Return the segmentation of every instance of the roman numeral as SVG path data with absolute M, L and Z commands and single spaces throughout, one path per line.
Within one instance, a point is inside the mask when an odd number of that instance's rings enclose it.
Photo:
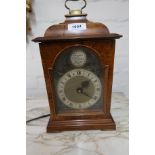
M 69 74 L 66 75 L 70 78 L 71 78 L 71 75 Z
M 81 71 L 79 71 L 78 70 L 77 75 L 81 75 Z

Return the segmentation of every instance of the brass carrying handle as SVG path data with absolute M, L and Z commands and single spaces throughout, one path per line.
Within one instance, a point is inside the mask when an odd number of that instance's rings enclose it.
M 67 2 L 70 1 L 81 1 L 79 0 L 66 0 L 65 2 L 65 6 L 69 11 L 70 13 L 71 11 L 71 9 L 67 6 Z M 82 11 L 86 6 L 87 4 L 86 0 L 83 0 L 85 4 L 84 5 L 81 9 L 81 13 Z

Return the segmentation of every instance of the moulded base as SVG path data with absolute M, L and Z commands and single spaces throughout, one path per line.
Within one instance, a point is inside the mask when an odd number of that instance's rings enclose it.
M 110 116 L 109 118 L 90 119 L 73 120 L 52 120 L 52 118 L 49 119 L 49 122 L 47 127 L 47 131 L 48 133 L 64 131 L 81 130 L 115 130 L 116 128 L 115 122 L 114 121 L 111 115 Z

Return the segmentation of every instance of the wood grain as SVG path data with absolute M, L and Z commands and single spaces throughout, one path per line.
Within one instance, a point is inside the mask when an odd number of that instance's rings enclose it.
M 85 16 L 80 17 L 67 17 L 66 22 L 56 25 L 50 26 L 45 33 L 45 37 L 40 37 L 33 40 L 35 42 L 39 42 L 42 63 L 46 85 L 50 110 L 52 115 L 51 116 L 47 128 L 47 132 L 51 132 L 71 130 L 89 130 L 96 129 L 107 130 L 111 130 L 116 128 L 115 123 L 110 113 L 112 88 L 113 76 L 114 58 L 115 52 L 115 40 L 123 36 L 116 34 L 111 34 L 108 29 L 104 24 L 91 22 L 87 20 Z M 71 112 L 60 114 L 57 112 L 55 94 L 53 84 L 53 78 L 50 73 L 53 67 L 58 56 L 67 48 L 74 46 L 84 46 L 89 48 L 93 50 L 98 56 L 102 66 L 105 72 L 103 79 L 105 82 L 105 87 L 103 96 L 104 98 L 104 105 L 103 111 L 92 111 L 86 110 L 81 113 L 77 111 L 73 113 Z M 77 33 L 73 32 L 67 30 L 67 25 L 70 23 L 79 23 L 83 23 L 81 22 L 87 23 L 87 30 Z

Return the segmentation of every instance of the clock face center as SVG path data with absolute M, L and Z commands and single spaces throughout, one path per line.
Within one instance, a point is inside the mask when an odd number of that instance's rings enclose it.
M 82 88 L 78 88 L 77 91 L 77 93 L 82 94 L 83 93 L 83 89 Z
M 90 84 L 88 88 L 83 87 L 82 85 L 84 82 L 90 80 L 86 77 L 82 76 L 76 76 L 72 78 L 67 81 L 64 87 L 64 93 L 69 100 L 73 102 L 80 103 L 88 102 L 93 95 L 94 95 L 95 91 L 94 85 L 91 81 Z M 87 94 L 89 95 L 86 95 Z

